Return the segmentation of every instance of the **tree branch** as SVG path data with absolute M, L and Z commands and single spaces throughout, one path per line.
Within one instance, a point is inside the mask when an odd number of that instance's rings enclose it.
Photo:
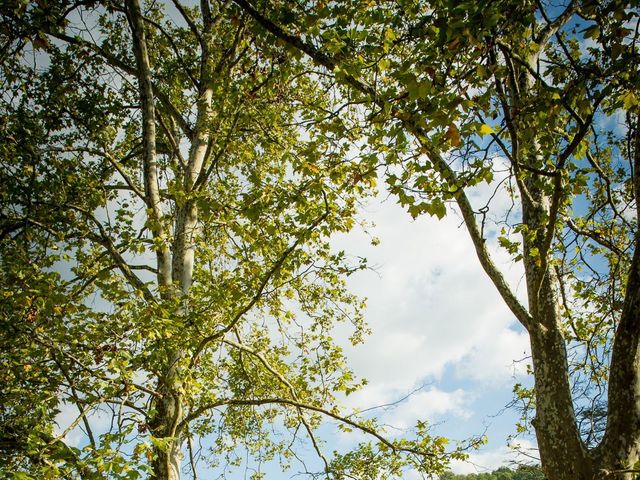
M 553 35 L 568 22 L 571 18 L 581 7 L 581 1 L 577 0 L 572 0 L 562 13 L 554 20 L 550 21 L 544 10 L 544 6 L 538 0 L 538 7 L 544 19 L 549 23 L 543 28 L 535 39 L 535 42 L 542 47 L 546 44 Z
M 468 198 L 461 187 L 454 196 L 463 216 L 464 220 L 482 266 L 496 287 L 507 305 L 521 323 L 526 327 L 530 325 L 532 321 L 530 314 L 519 301 L 506 282 L 503 276 L 493 262 L 486 248 L 485 241 L 480 234 L 475 219 L 474 213 Z M 343 74 L 346 83 L 362 93 L 369 96 L 371 102 L 383 108 L 387 107 L 393 117 L 400 121 L 419 142 L 427 153 L 438 173 L 455 182 L 456 174 L 439 153 L 435 151 L 426 141 L 426 133 L 413 114 L 402 111 L 395 105 L 377 96 L 374 88 L 357 79 L 350 74 Z M 288 33 L 254 9 L 250 3 L 245 0 L 232 0 L 244 10 L 269 32 L 305 53 L 318 64 L 327 68 L 333 72 L 339 65 L 338 61 L 302 39 Z
M 161 197 L 159 191 L 156 151 L 156 125 L 154 101 L 154 89 L 151 81 L 152 77 L 142 16 L 139 0 L 127 0 L 127 17 L 131 26 L 136 62 L 138 67 L 136 72 L 140 89 L 143 122 L 142 123 L 144 152 L 143 156 L 145 195 L 149 207 L 148 212 L 151 221 L 150 229 L 157 243 L 155 247 L 158 267 L 158 282 L 161 287 L 167 287 L 171 285 L 172 279 L 170 251 L 166 243 L 165 232 L 162 223 Z
M 326 212 L 310 225 L 302 232 L 298 236 L 291 246 L 285 250 L 264 276 L 254 295 L 249 302 L 238 311 L 233 317 L 229 324 L 219 331 L 205 337 L 201 340 L 195 350 L 190 363 L 190 368 L 194 365 L 199 356 L 209 343 L 221 338 L 234 328 L 237 323 L 260 299 L 267 285 L 273 276 L 280 270 L 287 259 L 298 247 L 303 240 L 307 236 L 323 221 L 327 218 L 329 211 L 325 197 Z
M 374 437 L 390 449 L 395 453 L 401 452 L 412 453 L 419 456 L 436 457 L 436 454 L 419 450 L 414 448 L 400 446 L 382 436 L 373 429 L 342 416 L 324 408 L 291 399 L 276 397 L 271 398 L 249 399 L 220 399 L 198 408 L 184 418 L 183 422 L 189 422 L 198 418 L 208 411 L 217 408 L 227 406 L 251 406 L 274 405 L 290 406 L 305 410 L 316 412 L 350 426 Z
M 184 7 L 179 0 L 172 0 L 173 4 L 178 11 L 186 22 L 192 32 L 198 41 L 202 49 L 204 46 L 204 42 L 199 30 L 198 30 L 197 26 L 191 17 L 187 12 Z
M 110 65 L 129 75 L 136 77 L 138 76 L 138 70 L 134 67 L 121 60 L 114 55 L 103 48 L 93 43 L 77 37 L 71 37 L 65 34 L 57 32 L 47 32 L 52 36 L 71 44 L 87 48 L 99 55 Z M 174 119 L 187 136 L 193 135 L 192 128 L 166 95 L 154 84 L 152 84 L 155 95 L 161 103 L 163 107 Z
M 134 274 L 129 264 L 124 259 L 114 244 L 111 238 L 107 233 L 102 224 L 94 215 L 83 208 L 67 203 L 67 207 L 80 213 L 93 223 L 97 227 L 99 234 L 94 236 L 94 241 L 102 245 L 107 251 L 109 255 L 115 262 L 122 273 L 129 282 L 132 287 L 142 292 L 143 296 L 149 301 L 156 302 L 155 297 L 144 282 L 142 282 L 138 276 Z

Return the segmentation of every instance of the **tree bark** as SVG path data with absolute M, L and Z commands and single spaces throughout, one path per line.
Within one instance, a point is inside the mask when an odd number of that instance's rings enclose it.
M 529 308 L 533 320 L 528 327 L 532 357 L 534 376 L 535 408 L 536 416 L 532 423 L 535 429 L 542 467 L 548 480 L 592 480 L 592 471 L 588 453 L 581 439 L 576 421 L 570 381 L 565 339 L 562 330 L 557 290 L 557 279 L 553 270 L 544 265 L 539 255 L 541 251 L 548 220 L 549 200 L 531 183 L 525 186 L 533 196 L 534 203 L 523 205 L 523 222 L 532 231 L 538 232 L 536 236 L 524 234 L 523 252 Z
M 150 229 L 155 240 L 160 292 L 163 297 L 175 296 L 173 281 L 174 275 L 172 268 L 171 255 L 163 224 L 156 157 L 156 123 L 153 86 L 151 80 L 151 71 L 141 7 L 139 0 L 127 0 L 127 15 L 131 26 L 142 110 L 143 155 L 145 194 L 151 225 Z M 149 421 L 152 435 L 161 443 L 154 445 L 154 458 L 152 462 L 152 477 L 159 480 L 180 480 L 181 441 L 176 435 L 177 426 L 182 417 L 180 369 L 181 352 L 172 348 L 167 348 L 165 352 L 167 362 L 163 371 L 159 374 L 157 390 L 160 396 L 154 400 L 154 412 Z M 180 282 L 184 283 L 182 278 L 176 278 Z M 185 252 L 181 252 L 181 259 Z M 180 271 L 180 277 L 184 274 Z
M 157 168 L 155 104 L 151 70 L 140 4 L 138 0 L 127 0 L 127 13 L 132 32 L 134 51 L 137 67 L 137 73 L 142 111 L 143 157 L 143 172 L 145 191 L 145 201 L 147 205 L 150 218 L 150 229 L 154 237 L 158 241 L 155 248 L 158 268 L 158 279 L 160 286 L 165 287 L 171 285 L 171 257 L 162 220 L 161 202 Z
M 640 233 L 636 232 L 634 244 L 635 248 L 630 267 L 622 313 L 614 339 L 608 389 L 608 408 L 607 425 L 604 437 L 595 454 L 607 471 L 612 472 L 636 468 L 636 464 L 640 461 Z M 640 223 L 640 212 L 638 205 L 640 198 L 640 114 L 635 114 L 635 125 L 629 125 L 630 138 L 633 151 L 633 175 L 632 179 L 633 191 L 636 204 L 636 222 Z M 634 478 L 631 472 L 610 473 L 610 478 L 629 479 Z
M 608 391 L 608 411 L 606 432 L 602 441 L 595 453 L 603 469 L 611 473 L 608 478 L 631 479 L 634 474 L 629 472 L 613 473 L 622 470 L 632 469 L 640 459 L 640 296 L 640 251 L 637 241 L 629 275 L 622 315 L 615 336 L 610 371 Z
M 154 459 L 152 463 L 152 478 L 160 480 L 180 480 L 180 467 L 183 455 L 181 451 L 182 442 L 177 433 L 177 427 L 183 415 L 182 408 L 182 400 L 179 391 L 180 384 L 179 369 L 180 355 L 176 352 L 172 357 L 168 366 L 159 382 L 158 390 L 161 396 L 155 403 L 156 412 L 151 423 L 151 431 L 152 435 L 165 443 L 154 447 Z

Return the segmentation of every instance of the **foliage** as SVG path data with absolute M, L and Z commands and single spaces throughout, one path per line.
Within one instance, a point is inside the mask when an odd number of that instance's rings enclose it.
M 353 228 L 358 200 L 372 191 L 374 172 L 358 156 L 345 160 L 355 137 L 347 128 L 349 115 L 332 122 L 319 122 L 335 104 L 332 95 L 300 60 L 286 55 L 285 47 L 255 34 L 245 16 L 226 2 L 203 2 L 200 9 L 175 2 L 169 16 L 164 6 L 151 1 L 144 9 L 136 0 L 125 2 L 13 2 L 2 7 L 2 91 L 0 117 L 5 140 L 0 147 L 0 239 L 2 385 L 0 389 L 0 473 L 15 478 L 179 478 L 182 455 L 189 458 L 188 470 L 195 476 L 197 456 L 224 475 L 242 464 L 261 478 L 261 464 L 278 461 L 284 469 L 296 461 L 299 449 L 309 444 L 325 464 L 321 471 L 362 469 L 362 454 L 327 459 L 314 432 L 326 417 L 373 435 L 362 449 L 379 458 L 376 471 L 399 474 L 408 464 L 437 473 L 447 457 L 442 440 L 420 429 L 415 440 L 387 440 L 375 422 L 342 416 L 335 398 L 359 387 L 331 336 L 337 322 L 353 323 L 353 342 L 359 342 L 367 331 L 361 317 L 362 301 L 345 291 L 344 277 L 366 265 L 330 248 L 330 236 Z M 60 414 L 76 411 L 73 422 L 53 428 Z M 81 430 L 80 448 L 70 447 L 67 435 Z M 197 454 L 197 443 L 209 444 Z
M 516 390 L 527 409 L 524 419 L 534 419 L 543 468 L 550 478 L 587 478 L 630 468 L 638 457 L 640 411 L 628 391 L 640 382 L 636 358 L 640 334 L 637 280 L 639 274 L 637 214 L 638 185 L 636 173 L 640 159 L 637 69 L 628 68 L 639 60 L 638 1 L 499 2 L 402 1 L 394 2 L 322 2 L 310 11 L 302 1 L 294 8 L 283 3 L 235 0 L 258 24 L 325 69 L 342 88 L 345 100 L 363 105 L 370 125 L 367 141 L 385 161 L 387 184 L 413 217 L 426 213 L 440 218 L 452 209 L 462 216 L 480 263 L 508 306 L 531 337 L 534 390 Z M 493 259 L 499 246 L 524 267 L 527 301 L 524 305 Z M 508 198 L 506 209 L 498 200 Z
M 472 480 L 544 480 L 544 475 L 539 467 L 534 466 L 520 465 L 514 470 L 504 467 L 499 468 L 489 473 L 465 474 L 467 475 L 455 474 L 449 471 L 439 476 L 440 480 L 461 480 L 465 479 Z
M 14 2 L 3 8 L 1 121 L 8 140 L 2 144 L 2 214 L 3 336 L 3 445 L 9 445 L 9 468 L 44 476 L 87 475 L 177 477 L 182 446 L 191 454 L 193 440 L 213 437 L 212 458 L 221 467 L 240 463 L 239 443 L 260 463 L 278 458 L 285 466 L 295 455 L 292 442 L 269 432 L 269 424 L 279 424 L 295 438 L 304 431 L 325 463 L 325 473 L 360 478 L 400 475 L 408 464 L 428 474 L 442 471 L 445 441 L 416 426 L 417 439 L 386 441 L 373 422 L 350 423 L 335 406 L 336 392 L 350 392 L 357 386 L 330 334 L 335 321 L 353 321 L 356 341 L 364 334 L 359 301 L 344 291 L 343 277 L 361 266 L 330 249 L 329 235 L 352 228 L 358 199 L 369 193 L 380 166 L 390 189 L 413 216 L 428 214 L 441 218 L 452 210 L 461 215 L 480 262 L 510 310 L 530 335 L 535 388 L 514 391 L 525 407 L 522 431 L 534 426 L 547 478 L 624 476 L 639 458 L 640 410 L 633 392 L 640 390 L 640 251 L 637 247 L 640 150 L 638 71 L 638 0 L 572 1 L 562 4 L 506 0 L 482 3 L 435 0 L 304 2 L 263 1 L 203 2 L 196 8 L 172 2 L 169 16 L 154 2 L 141 11 L 138 0 L 119 2 Z M 313 434 L 322 414 L 375 435 L 376 442 L 326 459 Z M 90 443 L 83 451 L 68 450 L 52 430 L 51 421 L 65 403 L 76 406 Z M 499 247 L 524 267 L 527 302 L 523 302 L 493 259 Z M 89 434 L 92 414 L 110 407 L 114 428 Z M 25 419 L 22 396 L 39 404 L 37 415 Z

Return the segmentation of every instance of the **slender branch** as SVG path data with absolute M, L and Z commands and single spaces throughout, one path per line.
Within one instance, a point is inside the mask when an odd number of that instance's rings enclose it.
M 187 12 L 184 7 L 179 0 L 172 0 L 173 4 L 186 22 L 192 32 L 198 41 L 201 47 L 203 47 L 204 42 L 199 30 L 198 30 L 197 26 L 191 17 Z
M 564 190 L 562 175 L 558 175 L 554 178 L 553 187 L 553 193 L 549 210 L 548 221 L 546 230 L 542 245 L 539 252 L 541 261 L 540 270 L 543 274 L 539 276 L 537 288 L 534 290 L 538 295 L 547 271 L 549 254 L 556 230 L 556 225 Z M 573 114 L 576 118 L 579 124 L 579 129 L 567 147 L 560 154 L 555 168 L 557 172 L 561 172 L 564 168 L 566 162 L 583 140 L 590 128 L 595 113 L 600 103 L 604 97 L 603 93 L 595 102 L 586 120 L 581 119 L 575 112 Z
M 155 302 L 155 297 L 144 282 L 136 275 L 134 274 L 130 265 L 126 262 L 99 220 L 94 215 L 83 208 L 70 204 L 65 205 L 71 209 L 80 213 L 93 223 L 98 229 L 99 235 L 92 235 L 95 241 L 103 246 L 107 251 L 110 256 L 115 262 L 122 273 L 129 282 L 132 287 L 142 292 L 145 298 L 149 301 Z
M 412 453 L 421 456 L 435 457 L 436 454 L 419 450 L 411 447 L 402 447 L 387 439 L 371 428 L 356 422 L 324 408 L 291 399 L 275 397 L 270 398 L 248 399 L 220 399 L 214 402 L 209 403 L 196 409 L 184 418 L 183 422 L 189 422 L 195 420 L 208 411 L 217 408 L 228 406 L 258 406 L 275 404 L 284 406 L 285 405 L 316 412 L 341 422 L 374 437 L 389 448 L 394 452 L 403 452 Z
M 144 21 L 156 27 L 167 40 L 170 44 L 178 60 L 181 65 L 182 69 L 187 75 L 194 86 L 197 90 L 199 87 L 199 83 L 197 79 L 193 76 L 189 68 L 184 61 L 177 46 L 173 40 L 173 36 L 166 31 L 162 25 L 147 17 L 143 17 Z
M 572 0 L 562 13 L 554 20 L 550 21 L 544 10 L 544 6 L 538 0 L 538 7 L 543 17 L 548 23 L 540 32 L 534 41 L 542 48 L 549 40 L 552 36 L 562 28 L 581 7 L 581 1 L 577 0 Z
M 110 377 L 95 369 L 92 369 L 74 355 L 65 350 L 59 342 L 52 343 L 45 337 L 44 337 L 33 328 L 24 324 L 20 326 L 26 329 L 36 342 L 40 345 L 59 352 L 64 357 L 70 360 L 82 370 L 102 381 L 117 387 L 124 388 L 131 386 L 153 397 L 160 397 L 159 393 L 140 384 L 132 382 L 117 382 L 116 379 Z M 17 327 L 13 327 L 18 331 Z
M 206 346 L 217 339 L 221 338 L 234 328 L 238 321 L 260 300 L 267 285 L 271 279 L 282 267 L 288 258 L 298 247 L 303 240 L 323 221 L 328 217 L 329 213 L 327 202 L 325 196 L 325 213 L 317 219 L 302 232 L 298 236 L 291 246 L 285 250 L 264 276 L 254 295 L 245 306 L 242 307 L 233 317 L 229 324 L 222 329 L 214 333 L 203 338 L 199 343 L 195 350 L 190 363 L 190 367 L 193 366 Z
M 160 111 L 158 111 L 156 117 L 159 123 L 170 142 L 174 153 L 183 168 L 186 167 L 187 163 L 182 154 L 180 150 L 178 142 L 175 137 L 174 133 L 173 133 L 165 121 Z
M 74 386 L 68 371 L 55 355 L 53 355 L 53 359 L 67 381 L 72 395 L 73 401 L 82 417 L 83 422 L 89 441 L 91 445 L 95 450 L 96 447 L 96 443 L 94 435 L 86 415 L 82 415 L 83 411 L 81 400 Z
M 77 37 L 72 37 L 62 33 L 56 32 L 47 32 L 52 36 L 71 44 L 89 49 L 103 58 L 111 66 L 129 75 L 136 77 L 138 76 L 138 70 L 134 67 L 126 63 L 107 50 L 93 43 Z M 161 103 L 163 107 L 171 116 L 188 136 L 192 135 L 192 129 L 187 121 L 172 103 L 168 96 L 163 93 L 156 84 L 152 84 L 155 95 Z
M 190 431 L 188 431 L 186 437 L 187 441 L 187 445 L 189 456 L 189 461 L 193 476 L 193 480 L 198 480 L 197 467 L 196 461 L 193 450 L 192 435 Z
M 522 195 L 524 200 L 531 205 L 536 205 L 536 203 L 520 175 L 520 164 L 518 160 L 519 156 L 519 140 L 512 116 L 510 107 L 507 101 L 507 97 L 505 89 L 499 76 L 494 76 L 496 88 L 511 141 L 511 152 L 509 153 L 507 148 L 497 134 L 493 134 L 493 137 L 501 147 L 503 151 L 510 158 L 514 171 L 515 180 Z M 495 68 L 498 64 L 495 52 L 491 49 L 489 58 Z
M 51 152 L 67 153 L 78 152 L 84 152 L 88 154 L 98 156 L 106 159 L 116 170 L 118 172 L 129 188 L 132 191 L 146 203 L 147 203 L 146 197 L 140 188 L 135 183 L 131 177 L 123 170 L 119 162 L 117 162 L 111 154 L 105 150 L 87 147 L 50 147 L 45 150 Z M 129 153 L 125 158 L 129 157 Z
M 577 226 L 571 217 L 566 219 L 567 225 L 571 230 L 580 235 L 585 236 L 593 240 L 600 245 L 610 250 L 617 255 L 620 256 L 624 255 L 624 252 L 619 248 L 608 240 L 600 235 L 596 232 L 589 230 L 583 229 Z
M 299 402 L 299 398 L 295 389 L 291 383 L 279 372 L 268 361 L 261 353 L 241 343 L 236 330 L 237 343 L 230 340 L 225 340 L 224 342 L 236 348 L 251 354 L 257 358 L 269 372 L 277 378 L 282 384 L 286 386 L 294 400 Z M 322 460 L 325 466 L 325 471 L 329 472 L 329 464 L 326 457 L 322 452 L 313 432 L 311 426 L 306 419 L 303 414 L 302 408 L 297 407 L 299 418 L 310 438 L 317 454 Z
M 622 221 L 628 225 L 628 222 L 623 215 L 619 212 L 617 207 L 613 199 L 613 195 L 611 185 L 611 179 L 605 174 L 595 158 L 591 152 L 592 151 L 587 150 L 586 157 L 592 167 L 596 172 L 601 180 L 605 183 L 607 196 L 607 202 L 610 206 L 613 211 L 618 218 L 622 219 Z
M 130 177 L 126 173 L 119 164 L 119 163 L 114 160 L 113 157 L 105 152 L 105 157 L 114 168 L 116 169 L 130 189 L 140 198 L 147 204 L 147 198 Z
M 104 401 L 107 397 L 99 397 L 83 409 L 81 410 L 79 415 L 61 434 L 56 437 L 52 438 L 48 444 L 51 445 L 56 442 L 60 441 L 65 438 L 67 434 L 73 430 L 95 407 Z
M 335 58 L 326 54 L 301 38 L 290 34 L 258 12 L 247 0 L 233 0 L 236 4 L 248 13 L 257 22 L 264 28 L 271 33 L 297 49 L 305 53 L 318 64 L 332 71 L 336 69 L 338 63 Z M 376 92 L 374 87 L 368 85 L 357 79 L 351 74 L 345 73 L 344 77 L 347 82 L 359 91 L 371 96 L 372 99 L 376 98 Z

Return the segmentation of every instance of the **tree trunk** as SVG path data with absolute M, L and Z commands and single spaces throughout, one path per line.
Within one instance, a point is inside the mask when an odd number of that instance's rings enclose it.
M 608 478 L 625 479 L 633 479 L 634 473 L 618 471 L 634 469 L 640 460 L 640 234 L 636 231 L 634 246 L 635 250 L 631 262 L 622 312 L 616 331 L 612 353 L 608 390 L 608 405 L 607 428 L 603 439 L 595 454 L 600 460 L 604 468 L 611 473 Z M 634 175 L 633 180 L 633 191 L 636 203 L 636 221 L 640 222 L 640 212 L 637 205 L 640 199 L 640 115 L 636 115 L 636 125 L 629 125 L 629 129 L 632 134 Z
M 542 326 L 530 334 L 535 384 L 535 396 L 536 416 L 533 422 L 539 449 L 542 466 L 548 480 L 589 480 L 593 478 L 589 459 L 577 430 L 567 371 L 567 360 L 565 343 L 561 333 L 557 328 L 548 329 Z
M 558 280 L 552 266 L 551 253 L 547 251 L 547 246 L 550 211 L 550 198 L 542 192 L 540 179 L 526 179 L 523 186 L 529 193 L 531 201 L 523 203 L 523 222 L 530 230 L 523 235 L 523 250 L 529 309 L 533 321 L 527 327 L 530 339 L 533 367 L 536 416 L 532 423 L 535 429 L 542 467 L 548 480 L 593 480 L 593 471 L 588 451 L 581 438 L 576 420 L 570 380 L 566 347 L 557 289 Z M 540 151 L 535 138 L 532 143 L 532 151 Z
M 636 246 L 630 269 L 622 315 L 614 339 L 609 381 L 607 426 L 603 440 L 597 448 L 590 451 L 581 439 L 576 420 L 567 360 L 566 343 L 563 332 L 556 289 L 558 281 L 552 268 L 542 269 L 540 259 L 531 254 L 533 248 L 541 250 L 540 233 L 535 238 L 524 238 L 524 259 L 530 310 L 533 320 L 529 332 L 534 372 L 536 417 L 533 422 L 536 433 L 542 467 L 548 480 L 590 480 L 603 478 L 621 480 L 631 480 L 637 472 L 632 472 L 640 457 L 640 249 Z M 537 196 L 538 208 L 523 207 L 523 218 L 525 223 L 539 232 L 546 230 L 547 199 Z
M 179 480 L 181 460 L 183 456 L 181 450 L 182 441 L 176 433 L 178 424 L 182 418 L 182 399 L 180 394 L 179 365 L 181 358 L 180 352 L 172 355 L 164 377 L 159 381 L 160 385 L 158 389 L 162 396 L 155 404 L 155 414 L 151 422 L 151 431 L 153 436 L 161 442 L 154 446 L 154 459 L 152 463 L 152 478 L 160 480 Z
M 561 320 L 555 288 L 556 276 L 549 271 L 544 275 L 535 258 L 529 257 L 525 262 L 531 312 L 534 320 L 529 329 L 534 375 L 536 416 L 532 423 L 535 429 L 542 466 L 548 480 L 592 480 L 593 476 L 588 453 L 582 441 L 577 427 L 569 377 L 566 344 L 561 327 Z M 544 277 L 540 285 L 539 280 L 542 274 Z

